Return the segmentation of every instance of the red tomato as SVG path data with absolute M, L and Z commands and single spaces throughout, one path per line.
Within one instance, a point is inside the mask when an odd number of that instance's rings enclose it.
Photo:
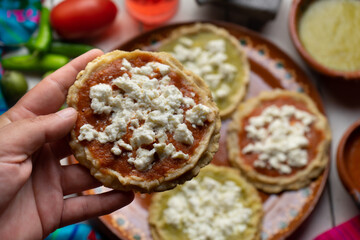
M 114 20 L 117 14 L 117 7 L 112 1 L 108 0 L 65 0 L 54 7 L 51 12 L 50 18 L 53 29 L 62 37 L 66 39 L 81 39 L 93 37 L 100 34 L 109 27 Z

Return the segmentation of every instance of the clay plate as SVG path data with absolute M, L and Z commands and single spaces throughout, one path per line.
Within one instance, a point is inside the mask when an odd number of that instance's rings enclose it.
M 250 62 L 251 68 L 250 80 L 248 92 L 246 98 L 256 96 L 260 91 L 278 88 L 295 91 L 304 92 L 310 96 L 315 102 L 320 110 L 324 113 L 323 106 L 319 95 L 315 88 L 309 81 L 305 74 L 288 56 L 272 43 L 251 31 L 233 24 L 218 22 L 210 22 L 226 29 L 237 38 L 246 51 Z M 324 188 L 329 171 L 329 164 L 323 174 L 307 187 L 296 191 L 289 191 L 279 194 L 270 194 L 261 193 L 261 197 L 263 202 L 264 215 L 262 233 L 262 240 L 269 240 L 282 239 L 290 235 L 306 218 L 311 212 L 315 206 Z M 151 195 L 145 194 L 136 194 L 135 200 L 129 205 L 109 215 L 103 216 L 98 219 L 114 234 L 118 237 L 125 240 L 139 240 L 152 239 L 150 233 L 147 221 L 148 211 Z M 173 28 L 192 23 L 182 23 L 159 28 L 141 35 L 118 47 L 118 49 L 124 50 L 145 49 L 150 50 L 155 49 Z M 225 143 L 227 125 L 230 120 L 225 120 L 221 130 L 220 149 L 214 158 L 213 163 L 219 165 L 229 165 Z M 93 190 L 86 191 L 85 194 L 102 193 L 108 189 L 101 187 Z
M 298 30 L 298 26 L 299 20 L 309 5 L 316 0 L 294 0 L 292 3 L 289 15 L 289 25 L 290 35 L 293 42 L 298 52 L 308 65 L 315 70 L 320 73 L 334 78 L 352 80 L 360 80 L 360 71 L 352 71 L 347 72 L 330 69 L 323 65 L 318 62 L 310 55 L 302 44 L 299 37 Z
M 360 170 L 360 121 L 360 120 L 351 125 L 344 134 L 338 146 L 337 153 L 337 167 L 338 173 L 343 184 L 347 190 L 353 198 L 357 205 L 360 207 L 360 180 L 359 178 Z

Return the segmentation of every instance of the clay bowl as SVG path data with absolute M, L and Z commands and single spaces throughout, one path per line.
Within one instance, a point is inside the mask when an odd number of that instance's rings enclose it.
M 300 19 L 302 15 L 306 10 L 308 6 L 316 0 L 293 0 L 290 11 L 289 16 L 289 25 L 290 35 L 293 42 L 298 52 L 306 63 L 314 70 L 321 74 L 334 78 L 344 79 L 349 80 L 360 80 L 360 70 L 356 71 L 339 71 L 331 69 L 321 64 L 314 59 L 308 52 L 305 48 L 300 40 L 298 30 L 298 24 Z
M 360 120 L 351 125 L 347 130 L 340 141 L 337 151 L 337 167 L 338 173 L 343 184 L 347 190 L 353 198 L 357 205 L 360 207 L 360 152 Z

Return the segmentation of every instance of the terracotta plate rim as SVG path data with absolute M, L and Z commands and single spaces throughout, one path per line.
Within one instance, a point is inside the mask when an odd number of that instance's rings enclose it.
M 360 189 L 359 189 L 352 183 L 352 179 L 348 176 L 348 171 L 346 166 L 345 151 L 351 137 L 353 137 L 356 133 L 355 137 L 360 138 L 360 119 L 351 124 L 347 129 L 343 135 L 339 143 L 337 150 L 337 170 L 342 183 L 346 189 L 353 198 L 356 203 L 360 206 L 359 196 L 355 196 L 359 193 Z
M 169 30 L 173 28 L 185 25 L 193 24 L 199 22 L 206 23 L 210 23 L 222 27 L 235 30 L 249 36 L 250 38 L 254 38 L 258 39 L 262 42 L 278 52 L 280 52 L 286 63 L 290 62 L 293 68 L 304 76 L 301 80 L 297 80 L 296 82 L 305 84 L 309 88 L 311 93 L 312 93 L 310 97 L 314 100 L 318 107 L 321 112 L 326 116 L 322 100 L 318 91 L 315 87 L 310 81 L 308 77 L 302 69 L 280 48 L 269 40 L 263 37 L 257 33 L 253 31 L 238 25 L 231 23 L 220 21 L 188 21 L 184 22 L 178 22 L 173 24 L 165 25 L 155 29 L 142 33 L 135 37 L 125 42 L 114 49 L 124 49 L 128 45 L 138 42 L 145 37 L 156 33 L 160 33 L 164 31 Z M 281 236 L 283 238 L 287 237 L 297 230 L 302 223 L 307 219 L 314 209 L 318 202 L 324 190 L 326 184 L 330 169 L 330 161 L 331 157 L 330 152 L 328 153 L 329 159 L 328 163 L 323 173 L 319 177 L 323 178 L 314 197 L 307 210 L 302 216 L 288 231 L 284 232 Z M 102 223 L 114 234 L 119 237 L 118 231 L 105 216 L 98 217 Z

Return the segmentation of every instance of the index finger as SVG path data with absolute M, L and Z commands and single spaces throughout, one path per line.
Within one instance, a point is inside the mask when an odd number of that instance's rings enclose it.
M 22 119 L 36 116 L 49 114 L 57 111 L 65 101 L 69 87 L 75 82 L 77 74 L 84 69 L 88 62 L 104 53 L 98 49 L 94 49 L 74 59 L 70 62 L 45 78 L 25 95 L 9 112 L 9 117 L 11 121 L 16 121 Z

